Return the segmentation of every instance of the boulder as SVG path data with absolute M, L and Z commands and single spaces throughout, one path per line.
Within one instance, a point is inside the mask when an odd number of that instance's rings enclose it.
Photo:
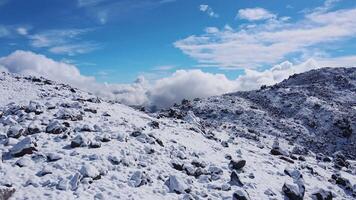
M 37 145 L 34 139 L 30 138 L 31 137 L 27 137 L 25 138 L 13 146 L 9 151 L 12 156 L 16 157 L 20 157 L 27 154 L 31 154 L 35 151 L 37 151 L 36 149 Z
M 234 192 L 232 198 L 232 200 L 250 200 L 250 198 L 247 192 L 243 190 L 238 190 Z
M 235 171 L 232 171 L 231 176 L 230 174 L 230 179 L 229 184 L 235 186 L 241 186 L 239 187 L 243 186 L 243 184 L 240 179 L 238 175 Z
M 314 200 L 331 200 L 333 199 L 333 195 L 331 191 L 327 191 L 325 190 L 320 188 L 320 189 L 315 190 L 311 195 L 311 198 Z
M 231 160 L 229 164 L 229 168 L 233 170 L 240 170 L 245 166 L 246 162 L 246 160 Z
M 14 188 L 8 187 L 0 186 L 0 200 L 6 200 L 10 199 L 10 198 L 16 190 Z
M 67 131 L 67 127 L 63 124 L 56 120 L 52 121 L 51 121 L 46 128 L 46 132 L 49 133 L 55 134 L 59 134 L 63 133 Z
M 88 139 L 82 135 L 77 135 L 76 137 L 72 139 L 71 143 L 71 147 L 73 148 L 80 147 L 84 147 L 88 146 L 89 142 L 90 143 L 89 139 Z
M 174 175 L 171 175 L 165 183 L 165 184 L 169 189 L 170 192 L 175 192 L 173 193 L 181 194 L 185 192 L 188 190 L 188 186 L 185 184 L 183 180 L 178 177 Z
M 85 166 L 84 164 L 80 170 L 81 175 L 84 177 L 89 177 L 93 179 L 94 180 L 100 179 L 101 177 L 99 170 L 94 166 L 90 164 L 85 164 Z
M 7 137 L 18 138 L 22 135 L 23 135 L 25 129 L 21 126 L 17 124 L 12 126 L 8 129 L 7 133 Z
M 301 187 L 301 186 L 294 182 L 288 181 L 286 182 L 285 182 L 282 188 L 282 190 L 285 195 L 285 196 L 289 198 L 289 200 L 303 200 L 305 189 Z

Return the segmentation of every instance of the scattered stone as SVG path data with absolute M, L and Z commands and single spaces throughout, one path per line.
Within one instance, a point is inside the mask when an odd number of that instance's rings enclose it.
M 86 112 L 89 112 L 95 114 L 97 113 L 97 110 L 92 108 L 84 108 L 85 113 Z
M 129 181 L 129 184 L 134 187 L 139 187 L 148 183 L 152 181 L 150 179 L 145 172 L 139 171 L 135 171 L 131 177 Z
M 320 188 L 313 192 L 311 196 L 313 200 L 331 200 L 333 199 L 333 195 L 331 191 L 327 191 L 323 189 Z
M 243 190 L 238 190 L 234 192 L 232 198 L 232 200 L 250 200 L 250 198 L 247 192 Z
M 0 200 L 6 200 L 10 199 L 10 198 L 16 190 L 13 188 L 8 187 L 0 186 Z
M 49 153 L 45 156 L 47 157 L 47 162 L 54 162 L 59 160 L 63 158 L 62 157 L 60 154 L 54 153 Z
M 217 180 L 221 178 L 219 177 L 223 174 L 223 170 L 220 168 L 216 166 L 210 166 L 208 170 L 209 174 L 211 175 L 211 179 L 213 180 Z
M 222 140 L 221 145 L 226 148 L 230 146 L 229 145 L 227 141 L 223 141 Z
M 289 158 L 284 156 L 283 156 L 278 157 L 282 160 L 283 160 L 290 163 L 294 164 L 294 161 L 293 160 Z
M 93 180 L 97 180 L 101 178 L 101 177 L 100 173 L 96 167 L 90 164 L 85 164 L 80 170 L 81 175 L 84 177 L 89 177 L 93 179 Z
M 154 129 L 159 129 L 159 122 L 155 121 L 153 121 L 149 123 L 149 126 L 153 128 Z
M 352 186 L 349 180 L 343 177 L 339 174 L 333 174 L 331 178 L 335 181 L 336 184 L 343 188 L 347 190 L 352 190 Z
M 35 151 L 37 151 L 36 147 L 37 145 L 33 138 L 27 137 L 25 138 L 13 146 L 10 150 L 10 154 L 15 157 L 20 157 L 27 154 L 31 154 Z
M 78 188 L 80 181 L 83 177 L 81 174 L 82 173 L 76 172 L 78 173 L 75 173 L 72 177 L 70 181 L 71 189 L 72 190 L 74 191 Z
M 22 126 L 18 125 L 14 125 L 12 126 L 11 126 L 7 132 L 7 136 L 10 137 L 15 138 L 19 138 L 22 134 L 23 136 L 24 130 L 24 128 Z
M 288 200 L 303 200 L 305 189 L 301 188 L 299 184 L 292 182 L 288 181 L 286 182 L 285 182 L 282 188 L 283 193 L 290 199 Z
M 113 165 L 119 165 L 121 161 L 117 156 L 109 156 L 108 159 Z
M 229 168 L 233 170 L 240 170 L 245 166 L 246 162 L 246 160 L 231 160 L 229 164 Z
M 238 175 L 235 171 L 232 171 L 231 176 L 230 174 L 230 179 L 229 184 L 231 185 L 238 186 L 242 187 L 244 185 L 241 181 Z
M 40 122 L 34 121 L 30 123 L 27 129 L 26 134 L 29 135 L 36 134 L 41 132 L 41 129 Z
M 51 121 L 46 128 L 46 132 L 49 133 L 55 134 L 59 134 L 63 133 L 67 131 L 67 127 L 65 125 L 60 123 L 59 121 L 55 120 L 53 121 Z
M 104 134 L 102 135 L 98 136 L 97 135 L 96 140 L 106 143 L 104 142 L 107 142 L 111 141 L 111 136 L 108 134 Z
M 100 148 L 101 147 L 101 143 L 98 141 L 91 141 L 89 145 L 90 148 Z
M 142 135 L 142 132 L 140 131 L 133 131 L 130 135 L 133 137 L 137 137 Z
M 178 177 L 174 175 L 171 175 L 165 183 L 165 184 L 169 189 L 170 192 L 173 192 L 177 194 L 181 194 L 188 191 L 188 187 L 184 182 L 183 180 L 182 180 Z
M 80 147 L 84 147 L 88 146 L 88 145 L 90 141 L 88 139 L 81 135 L 77 135 L 71 142 L 71 147 L 73 148 Z
M 59 191 L 60 190 L 67 191 L 69 188 L 69 181 L 67 179 L 63 179 L 59 181 L 56 187 Z
M 48 174 L 52 174 L 52 172 L 48 167 L 44 167 L 43 169 L 36 173 L 37 176 L 42 177 Z
M 24 157 L 20 158 L 20 159 L 16 161 L 15 165 L 19 166 L 20 167 L 30 166 L 32 164 L 32 160 L 27 157 Z

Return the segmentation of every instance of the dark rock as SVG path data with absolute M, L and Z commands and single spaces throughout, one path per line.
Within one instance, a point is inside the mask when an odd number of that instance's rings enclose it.
M 73 148 L 80 147 L 84 147 L 88 145 L 89 144 L 89 140 L 83 136 L 81 135 L 77 135 L 71 142 L 71 147 Z
M 85 113 L 86 112 L 89 112 L 95 114 L 97 113 L 97 110 L 92 108 L 84 108 Z
M 289 158 L 284 156 L 281 156 L 279 157 L 280 159 L 293 164 L 295 162 Z
M 303 200 L 305 190 L 304 192 L 304 190 L 301 186 L 295 183 L 291 182 L 287 182 L 283 185 L 282 189 L 283 193 L 290 199 L 288 200 Z
M 23 135 L 24 131 L 24 128 L 22 126 L 18 125 L 13 125 L 15 126 L 11 126 L 7 132 L 7 137 L 18 138 L 22 135 Z
M 35 151 L 37 151 L 36 147 L 37 145 L 35 141 L 31 138 L 29 137 L 27 137 L 25 138 L 13 146 L 10 150 L 10 154 L 15 157 L 20 157 L 27 154 L 31 154 Z
M 10 199 L 10 198 L 16 190 L 13 188 L 6 187 L 2 186 L 0 186 L 0 200 L 6 200 Z
M 149 126 L 155 129 L 159 129 L 159 122 L 155 121 L 153 121 L 149 123 Z
M 232 200 L 250 200 L 250 198 L 246 191 L 242 190 L 238 190 L 234 192 L 232 198 Z
M 47 162 L 54 162 L 59 160 L 63 158 L 58 154 L 54 153 L 48 153 L 47 156 Z
M 133 131 L 130 135 L 133 137 L 137 137 L 143 134 L 142 133 L 141 131 Z
M 101 147 L 101 143 L 97 141 L 91 141 L 89 145 L 90 148 L 100 148 Z
M 63 133 L 67 131 L 67 127 L 59 122 L 60 121 L 51 121 L 46 128 L 46 132 L 49 133 L 55 134 L 59 134 Z
M 229 164 L 229 168 L 233 170 L 240 170 L 245 166 L 246 162 L 246 160 L 236 160 L 238 161 L 234 160 L 231 160 Z
M 342 136 L 345 137 L 349 138 L 352 134 L 352 130 L 353 131 L 351 127 L 351 124 L 349 119 L 343 118 L 338 120 L 334 123 L 336 127 L 338 127 L 341 131 Z
M 323 189 L 318 189 L 317 191 L 313 192 L 311 196 L 313 200 L 331 200 L 333 199 L 333 195 L 331 191 L 327 191 Z
M 27 128 L 26 134 L 29 135 L 36 134 L 41 132 L 41 128 L 39 124 L 40 123 L 32 122 L 32 124 L 31 122 Z
M 222 141 L 221 144 L 222 146 L 227 148 L 228 146 L 229 148 L 229 145 L 227 141 Z
M 183 171 L 183 164 L 179 163 L 181 162 L 176 161 L 172 161 L 171 163 L 173 168 L 179 171 Z
M 119 165 L 121 161 L 117 156 L 109 156 L 108 159 L 113 165 Z
M 230 174 L 230 179 L 229 183 L 230 185 L 241 186 L 239 187 L 243 186 L 243 184 L 240 179 L 238 175 L 235 171 L 232 171 L 231 176 Z

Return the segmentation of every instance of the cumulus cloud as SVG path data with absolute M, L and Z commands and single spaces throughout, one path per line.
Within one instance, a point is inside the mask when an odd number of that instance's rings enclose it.
M 272 18 L 262 23 L 250 23 L 242 25 L 236 28 L 208 29 L 202 35 L 192 35 L 184 39 L 175 42 L 174 45 L 184 53 L 198 61 L 199 65 L 212 66 L 217 66 L 223 68 L 247 68 L 254 69 L 263 66 L 272 65 L 287 59 L 292 55 L 296 58 L 314 49 L 317 45 L 323 49 L 326 53 L 330 48 L 330 43 L 334 48 L 340 41 L 344 41 L 356 37 L 356 8 L 330 11 L 319 12 L 320 10 L 309 12 L 300 20 L 292 22 L 283 18 Z
M 264 20 L 274 18 L 276 18 L 276 15 L 267 10 L 263 8 L 247 8 L 245 9 L 240 9 L 238 12 L 237 16 L 238 18 L 247 20 L 251 21 Z
M 7 56 L 0 58 L 0 71 L 8 72 L 26 75 L 32 75 L 45 77 L 60 82 L 69 84 L 107 99 L 114 100 L 129 105 L 134 105 L 155 106 L 159 108 L 163 108 L 171 105 L 184 99 L 191 99 L 199 97 L 206 97 L 244 90 L 258 89 L 262 85 L 271 85 L 279 82 L 295 73 L 299 73 L 322 67 L 348 67 L 355 66 L 356 60 L 356 56 L 347 56 L 335 58 L 318 58 L 310 59 L 305 62 L 295 64 L 287 61 L 274 66 L 270 69 L 259 71 L 250 69 L 246 69 L 244 74 L 233 80 L 229 79 L 223 74 L 215 74 L 204 72 L 198 69 L 192 70 L 178 70 L 172 74 L 154 81 L 148 81 L 143 77 L 138 77 L 134 83 L 128 84 L 112 84 L 100 83 L 93 77 L 83 75 L 76 66 L 63 62 L 53 60 L 43 55 L 31 52 L 18 50 Z
M 215 18 L 219 17 L 220 16 L 216 13 L 214 11 L 209 5 L 203 4 L 199 6 L 199 9 L 200 11 L 205 13 L 209 16 Z
M 44 55 L 36 54 L 32 52 L 18 50 L 9 55 L 5 57 L 0 58 L 0 65 L 6 68 L 9 72 L 14 73 L 26 75 L 30 75 L 46 77 L 53 80 L 62 82 L 78 86 L 80 86 L 93 81 L 95 79 L 92 77 L 88 77 L 81 75 L 79 70 L 73 65 L 62 62 L 58 62 L 48 58 Z

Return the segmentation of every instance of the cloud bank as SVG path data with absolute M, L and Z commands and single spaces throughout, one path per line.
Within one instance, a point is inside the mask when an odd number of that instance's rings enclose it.
M 204 72 L 198 69 L 192 70 L 178 70 L 170 76 L 151 82 L 146 81 L 144 77 L 138 77 L 134 83 L 130 84 L 110 84 L 100 83 L 93 77 L 83 75 L 76 66 L 63 62 L 53 60 L 43 55 L 27 51 L 18 50 L 7 56 L 0 58 L 0 71 L 3 71 L 25 75 L 32 75 L 45 77 L 60 82 L 70 84 L 81 89 L 111 100 L 115 100 L 128 105 L 133 105 L 156 106 L 160 108 L 169 106 L 184 99 L 189 99 L 206 97 L 244 90 L 258 89 L 262 85 L 271 85 L 279 82 L 295 73 L 299 73 L 322 67 L 351 67 L 356 61 L 356 56 L 332 58 L 318 58 L 310 59 L 299 64 L 294 64 L 288 61 L 286 61 L 274 66 L 270 69 L 262 71 L 258 71 L 251 69 L 246 69 L 245 74 L 240 76 L 233 80 L 228 79 L 224 74 L 215 74 Z
M 204 34 L 199 35 L 191 35 L 184 39 L 177 41 L 173 44 L 185 54 L 196 60 L 200 65 L 227 68 L 255 69 L 262 66 L 270 66 L 292 57 L 299 59 L 307 54 L 319 51 L 318 49 L 323 49 L 322 53 L 329 53 L 337 46 L 338 42 L 342 42 L 356 38 L 356 8 L 329 11 L 334 1 L 329 0 L 327 4 L 305 13 L 303 19 L 291 22 L 288 17 L 279 17 L 262 8 L 246 9 L 240 10 L 238 16 L 245 19 L 252 20 L 268 19 L 260 23 L 249 22 L 236 28 L 232 28 L 228 25 L 223 28 L 212 28 L 206 29 Z

